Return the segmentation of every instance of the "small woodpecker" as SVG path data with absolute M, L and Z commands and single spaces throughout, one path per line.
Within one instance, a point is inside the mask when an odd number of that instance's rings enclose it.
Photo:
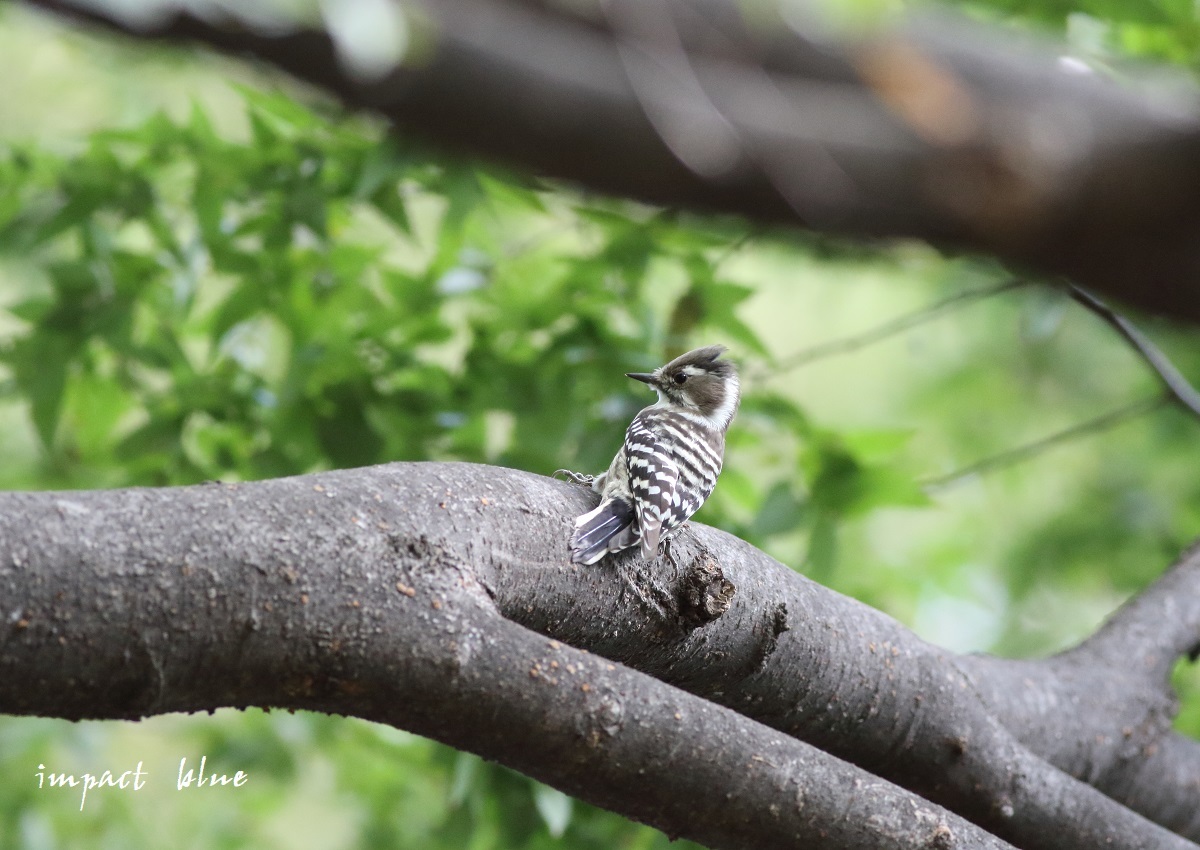
M 591 565 L 609 554 L 640 545 L 641 557 L 648 559 L 656 555 L 660 545 L 697 511 L 713 491 L 723 463 L 725 435 L 740 403 L 740 386 L 734 363 L 719 359 L 727 348 L 714 345 L 690 351 L 651 373 L 627 373 L 628 377 L 648 384 L 658 395 L 658 402 L 640 411 L 629 426 L 623 444 L 606 472 L 594 477 L 562 470 L 576 483 L 588 484 L 603 497 L 597 508 L 577 518 L 570 542 L 571 561 Z

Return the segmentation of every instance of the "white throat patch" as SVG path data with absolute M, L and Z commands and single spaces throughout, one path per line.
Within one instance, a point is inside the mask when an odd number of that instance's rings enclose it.
M 725 398 L 709 418 L 713 427 L 723 430 L 727 429 L 736 410 L 739 399 L 740 389 L 740 381 L 735 373 L 725 381 Z

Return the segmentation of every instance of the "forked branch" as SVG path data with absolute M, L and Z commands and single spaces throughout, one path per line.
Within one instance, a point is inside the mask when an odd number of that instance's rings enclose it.
M 994 840 L 870 775 L 904 786 L 1017 846 L 1039 850 L 1127 846 L 1196 848 L 1108 797 L 1022 743 L 1021 715 L 987 700 L 982 670 L 923 642 L 888 617 L 802 578 L 736 538 L 699 526 L 674 544 L 677 566 L 622 556 L 588 568 L 568 564 L 565 546 L 572 520 L 594 497 L 582 488 L 498 467 L 404 464 L 237 485 L 82 493 L 0 493 L 0 596 L 10 608 L 0 660 L 0 711 L 72 717 L 123 717 L 221 706 L 278 705 L 357 715 L 401 726 L 504 762 L 580 796 L 714 846 L 785 846 L 785 835 L 839 835 L 831 847 L 861 846 L 866 810 L 911 812 L 890 838 L 873 835 L 867 846 L 915 847 L 948 829 L 965 846 L 997 846 Z M 720 619 L 696 616 L 693 590 L 718 574 L 738 589 Z M 736 776 L 748 799 L 729 802 L 718 778 Z M 1099 762 L 1110 754 L 1084 739 L 1077 743 Z M 1154 794 L 1176 794 L 1159 775 Z M 708 817 L 684 816 L 702 801 Z M 807 745 L 860 765 L 864 773 Z

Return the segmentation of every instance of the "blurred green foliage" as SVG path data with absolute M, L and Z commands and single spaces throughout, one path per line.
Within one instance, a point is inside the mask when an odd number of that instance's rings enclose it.
M 1194 4 L 1185 0 L 1146 0 L 1142 2 L 1127 0 L 986 0 L 952 0 L 951 4 L 979 17 L 1045 30 L 1064 37 L 1075 53 L 1096 63 L 1130 57 L 1168 62 L 1196 70 L 1200 69 L 1200 21 Z
M 0 158 L 0 182 L 11 188 L 0 206 L 0 246 L 5 262 L 4 394 L 26 414 L 38 443 L 28 466 L 0 470 L 4 485 L 71 488 L 185 484 L 211 479 L 244 480 L 395 460 L 455 459 L 494 463 L 548 473 L 563 462 L 598 470 L 611 458 L 640 399 L 614 378 L 702 340 L 719 338 L 752 355 L 766 349 L 736 311 L 753 291 L 720 278 L 713 256 L 744 235 L 739 224 L 684 222 L 677 215 L 619 203 L 581 199 L 478 165 L 439 158 L 366 123 L 304 106 L 286 94 L 243 89 L 250 134 L 237 140 L 219 135 L 199 106 L 180 122 L 159 113 L 131 128 L 95 132 L 81 151 L 63 156 L 34 145 L 13 145 Z M 336 769 L 339 788 L 363 803 L 358 833 L 364 846 L 551 846 L 560 838 L 576 846 L 654 847 L 663 837 L 577 805 L 557 792 L 408 737 L 381 761 L 379 745 L 343 750 L 327 721 L 315 719 L 299 740 L 284 740 L 277 724 L 248 718 L 242 723 L 199 730 L 197 752 L 276 782 L 238 798 L 241 817 L 202 828 L 216 846 L 288 798 L 277 789 L 295 782 L 327 742 L 342 754 Z M 764 391 L 748 402 L 736 444 L 746 457 L 796 443 L 805 423 L 796 404 Z M 738 474 L 709 516 L 735 530 L 761 524 L 766 491 Z M 884 489 L 850 491 L 831 480 L 817 486 L 832 517 L 887 499 Z M 18 845 L 47 830 L 64 841 L 56 820 L 30 821 L 28 787 L 10 800 Z M 810 464 L 854 463 L 850 448 L 831 437 L 804 450 Z M 125 799 L 112 807 L 112 835 L 131 840 L 137 806 Z M 784 532 L 803 523 L 803 511 L 776 511 L 768 532 Z M 54 726 L 19 761 L 47 760 Z M 414 795 L 408 784 L 443 776 L 441 793 Z M 387 731 L 360 727 L 345 734 L 388 739 Z
M 788 357 L 812 345 L 864 329 L 966 287 L 1004 281 L 1008 272 L 985 260 L 945 257 L 916 244 L 862 246 L 597 198 L 430 151 L 373 123 L 260 82 L 210 105 L 199 98 L 63 139 L 31 135 L 0 148 L 0 487 L 51 489 L 246 480 L 396 460 L 463 459 L 548 473 L 558 467 L 601 470 L 647 393 L 621 377 L 695 345 L 724 341 L 743 365 L 745 394 L 718 489 L 697 519 L 743 537 L 808 575 L 881 608 L 952 649 L 1044 654 L 1083 636 L 1119 600 L 1151 580 L 1200 529 L 1196 422 L 1173 410 L 1150 414 L 1000 470 L 930 491 L 923 482 L 1155 392 L 1154 378 L 1100 323 L 1048 289 L 1010 291 L 846 355 L 785 369 Z M 402 732 L 342 718 L 247 711 L 119 724 L 7 719 L 0 723 L 0 848 L 182 845 L 470 848 L 666 848 L 666 837 L 581 804 L 515 774 Z M 1130 54 L 1193 63 L 1196 12 L 1189 4 L 1016 4 L 999 0 L 973 12 L 1056 28 L 1100 58 Z M 138 795 L 97 792 L 81 814 L 71 790 L 36 788 L 38 764 L 64 773 L 130 766 L 142 758 L 156 780 Z M 238 791 L 175 792 L 174 766 L 206 755 L 213 769 L 248 771 L 253 781 Z M 155 74 L 182 74 L 178 57 L 123 59 L 122 50 L 100 45 L 111 79 L 146 88 Z M 1186 374 L 1200 375 L 1195 332 L 1148 324 Z M 59 40 L 0 9 L 0 45 L 20 49 L 2 27 Z M 1197 688 L 1193 670 L 1181 667 L 1177 684 L 1187 693 Z M 1200 732 L 1194 698 L 1180 723 Z

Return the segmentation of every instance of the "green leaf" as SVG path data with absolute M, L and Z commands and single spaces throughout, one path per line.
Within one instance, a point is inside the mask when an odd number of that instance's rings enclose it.
M 573 808 L 573 801 L 571 797 L 551 787 L 538 783 L 533 783 L 533 796 L 536 809 L 547 827 L 552 837 L 559 838 L 564 834 L 571 821 Z
M 878 428 L 876 429 L 859 429 L 843 432 L 838 436 L 842 444 L 863 461 L 872 462 L 890 460 L 908 445 L 915 433 L 911 428 Z
M 22 340 L 16 348 L 11 360 L 17 384 L 28 399 L 35 428 L 44 446 L 51 448 L 59 420 L 68 371 L 77 350 L 75 341 L 62 334 L 44 331 Z
M 153 464 L 164 456 L 172 455 L 180 451 L 180 435 L 184 424 L 179 416 L 152 415 L 150 421 L 132 432 L 117 445 L 115 454 L 118 460 L 127 463 L 150 460 Z
M 836 519 L 827 513 L 818 511 L 815 516 L 809 539 L 809 543 L 804 564 L 804 568 L 807 575 L 817 581 L 827 583 L 835 573 L 837 561 L 838 537 L 838 524 Z
M 300 131 L 311 131 L 318 130 L 320 126 L 318 117 L 308 108 L 299 101 L 279 91 L 267 91 L 240 84 L 234 84 L 234 88 L 243 96 L 249 106 L 252 118 L 256 118 L 271 128 L 271 135 L 278 133 L 293 139 Z
M 466 752 L 458 752 L 454 759 L 453 775 L 448 797 L 451 806 L 458 807 L 465 802 L 472 791 L 477 785 L 477 778 L 483 763 L 479 757 Z
M 723 500 L 727 500 L 740 508 L 751 509 L 758 505 L 760 484 L 756 479 L 735 467 L 728 466 L 721 472 L 716 493 Z
M 736 315 L 729 313 L 718 322 L 711 323 L 714 328 L 725 335 L 735 346 L 739 347 L 744 351 L 749 351 L 764 357 L 769 356 L 769 352 L 758 335 Z
M 804 517 L 803 504 L 797 499 L 789 482 L 783 481 L 777 483 L 767 494 L 752 523 L 752 533 L 757 537 L 765 537 L 790 531 L 798 527 Z
M 883 506 L 900 506 L 919 507 L 928 505 L 930 501 L 914 476 L 884 462 L 870 462 L 850 449 L 845 436 L 826 434 L 807 445 L 802 462 L 811 474 L 811 502 L 833 516 L 845 517 L 861 515 L 872 509 Z M 890 440 L 891 436 L 875 435 L 880 440 Z M 871 446 L 868 434 L 860 438 Z
M 413 231 L 405 200 L 400 187 L 390 183 L 379 186 L 370 196 L 370 201 L 381 214 L 403 233 L 411 235 Z
M 531 186 L 521 185 L 515 175 L 502 178 L 493 173 L 480 170 L 477 175 L 480 185 L 492 204 L 502 212 L 507 208 L 514 208 L 542 213 L 547 213 L 548 211 L 540 196 Z
M 326 393 L 325 400 L 333 402 L 333 410 L 317 419 L 317 437 L 323 450 L 337 467 L 359 467 L 379 462 L 385 442 L 368 421 L 362 397 L 344 386 Z
M 98 462 L 105 459 L 114 430 L 121 418 L 132 409 L 133 403 L 128 394 L 120 385 L 90 371 L 74 381 L 68 396 L 70 429 L 78 443 L 80 452 Z

